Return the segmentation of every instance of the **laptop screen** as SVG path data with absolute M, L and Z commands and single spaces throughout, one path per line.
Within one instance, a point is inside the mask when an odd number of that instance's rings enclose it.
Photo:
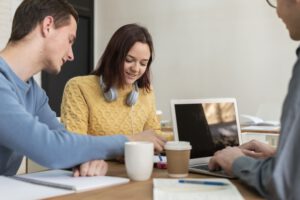
M 227 146 L 239 146 L 239 129 L 237 116 L 237 107 L 234 99 L 198 99 L 193 100 L 172 100 L 172 114 L 173 118 L 175 139 L 182 141 L 188 141 L 192 144 L 191 159 L 195 158 L 210 157 L 218 150 L 222 149 Z

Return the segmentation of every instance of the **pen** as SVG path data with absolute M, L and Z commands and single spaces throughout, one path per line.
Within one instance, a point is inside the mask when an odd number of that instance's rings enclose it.
M 180 183 L 195 184 L 209 185 L 218 186 L 225 186 L 229 184 L 227 183 L 215 181 L 209 181 L 193 180 L 183 180 L 181 179 L 177 181 Z
M 156 167 L 160 169 L 166 169 L 167 167 L 166 161 L 165 163 L 163 160 L 163 158 L 161 154 L 158 154 L 159 162 L 156 163 Z
M 161 163 L 163 160 L 160 154 L 158 156 Z

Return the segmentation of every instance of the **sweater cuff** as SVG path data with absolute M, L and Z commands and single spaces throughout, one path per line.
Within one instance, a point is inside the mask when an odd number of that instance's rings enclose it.
M 240 178 L 241 177 L 247 174 L 251 171 L 253 165 L 256 161 L 256 159 L 247 156 L 243 156 L 241 157 L 240 157 L 235 160 L 234 161 L 232 167 L 232 171 L 233 175 Z
M 129 139 L 124 135 L 115 135 L 121 138 L 120 139 L 124 142 L 124 143 L 129 141 Z

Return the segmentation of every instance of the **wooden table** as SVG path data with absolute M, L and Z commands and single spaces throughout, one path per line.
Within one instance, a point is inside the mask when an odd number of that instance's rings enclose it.
M 152 179 L 149 180 L 138 182 L 131 181 L 127 184 L 120 185 L 111 187 L 94 190 L 86 192 L 77 193 L 56 197 L 50 198 L 48 199 L 57 200 L 92 200 L 97 199 L 106 200 L 120 199 L 124 200 L 128 199 L 133 200 L 149 200 L 153 199 L 153 190 Z M 236 186 L 240 192 L 246 200 L 259 199 L 264 199 L 258 195 L 255 191 L 248 187 L 240 183 L 239 180 L 231 180 Z M 125 168 L 124 164 L 119 163 L 115 162 L 109 162 L 109 168 L 108 175 L 111 176 L 127 177 Z M 162 169 L 157 169 L 155 167 L 151 178 L 167 178 L 167 171 Z M 210 176 L 189 173 L 189 178 L 214 178 Z

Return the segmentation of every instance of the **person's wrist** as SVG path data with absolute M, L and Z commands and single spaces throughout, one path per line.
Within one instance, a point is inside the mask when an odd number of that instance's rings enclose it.
M 134 136 L 130 136 L 128 135 L 126 136 L 128 140 L 129 141 L 134 141 Z
M 275 155 L 276 153 L 276 149 L 275 148 L 271 148 L 271 149 L 268 154 L 267 156 L 270 157 Z

